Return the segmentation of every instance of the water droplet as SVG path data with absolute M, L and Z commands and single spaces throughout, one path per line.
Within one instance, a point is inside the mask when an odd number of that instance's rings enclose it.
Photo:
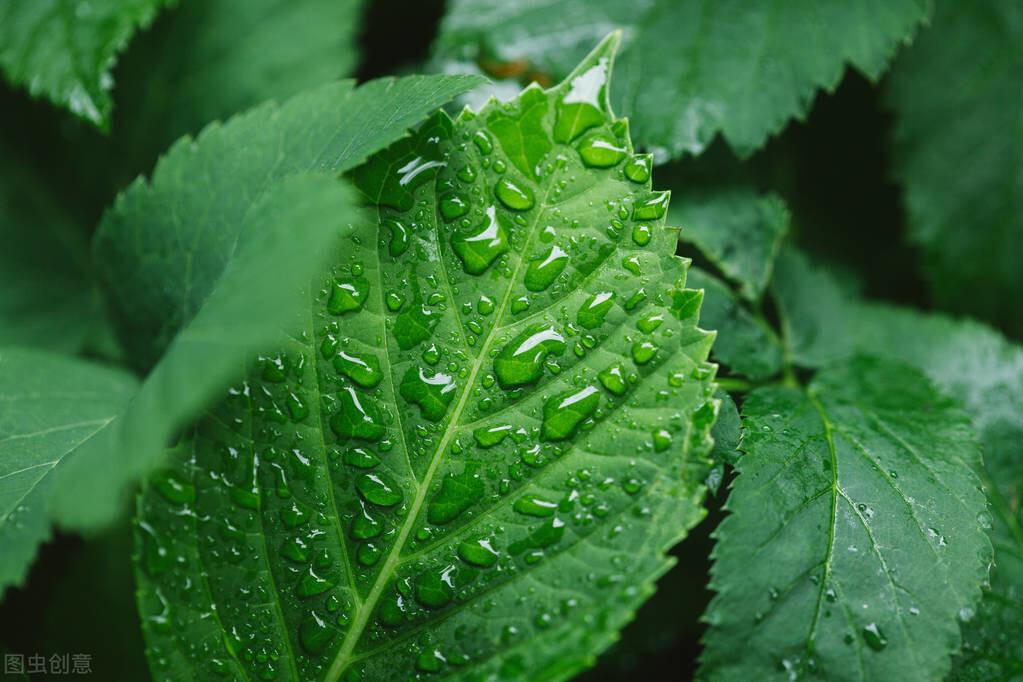
M 488 538 L 480 538 L 476 540 L 463 542 L 459 545 L 458 552 L 461 559 L 472 565 L 484 568 L 488 568 L 496 564 L 499 558 L 498 552 L 492 547 L 492 541 Z
M 478 130 L 473 137 L 473 141 L 479 150 L 484 155 L 489 155 L 493 149 L 493 143 L 488 133 L 482 130 Z
M 445 220 L 449 222 L 458 218 L 466 214 L 469 210 L 469 203 L 464 197 L 457 195 L 449 195 L 441 198 L 439 204 L 439 209 L 442 216 Z
M 338 631 L 331 626 L 315 612 L 309 612 L 301 622 L 299 630 L 299 639 L 304 649 L 311 654 L 319 654 L 326 650 Z
M 393 331 L 394 338 L 401 350 L 408 350 L 431 337 L 434 329 L 440 321 L 440 315 L 424 305 L 420 304 L 410 307 L 399 314 L 395 320 Z
M 633 359 L 638 365 L 642 365 L 651 361 L 655 356 L 660 347 L 648 340 L 642 340 L 633 344 L 631 351 Z
M 544 438 L 554 441 L 567 439 L 573 437 L 582 423 L 594 413 L 599 405 L 600 399 L 600 392 L 594 386 L 587 386 L 579 390 L 551 398 L 544 404 L 542 430 Z
M 642 318 L 637 323 L 637 328 L 644 333 L 651 333 L 654 331 L 663 323 L 664 319 L 663 313 L 656 311 L 648 314 Z
M 514 510 L 525 515 L 537 517 L 549 517 L 554 515 L 558 508 L 558 504 L 536 496 L 524 496 L 516 500 L 513 505 Z
M 666 191 L 664 192 L 656 193 L 641 201 L 637 201 L 633 208 L 633 220 L 657 220 L 663 217 L 667 209 L 670 193 Z
M 535 200 L 532 191 L 523 183 L 516 181 L 506 175 L 498 181 L 495 187 L 495 193 L 500 202 L 510 209 L 517 211 L 525 211 L 532 208 Z
M 450 602 L 454 595 L 454 575 L 457 568 L 451 564 L 443 567 L 427 571 L 416 577 L 415 586 L 416 599 L 427 608 L 436 609 L 444 606 Z
M 380 223 L 389 230 L 391 237 L 389 243 L 389 252 L 392 257 L 397 257 L 406 252 L 410 244 L 410 232 L 407 226 L 402 222 L 393 218 L 386 218 Z
M 615 294 L 609 291 L 603 291 L 592 295 L 583 305 L 579 310 L 577 314 L 577 320 L 578 324 L 587 329 L 593 329 L 603 324 L 607 314 L 612 307 Z
M 510 434 L 513 427 L 508 424 L 485 427 L 480 427 L 474 430 L 473 434 L 476 441 L 481 447 L 486 448 L 494 447 L 499 444 Z
M 559 142 L 570 142 L 587 130 L 604 122 L 606 118 L 602 110 L 607 80 L 609 61 L 606 57 L 601 57 L 597 63 L 571 79 L 568 91 L 558 104 L 553 138 Z
M 371 469 L 380 464 L 380 458 L 373 452 L 363 448 L 351 448 L 344 453 L 343 460 L 346 464 L 362 469 Z
M 627 178 L 632 181 L 638 183 L 644 183 L 649 179 L 652 165 L 652 155 L 636 155 L 631 158 L 625 166 L 624 171 Z
M 569 258 L 568 253 L 556 245 L 552 245 L 544 257 L 532 260 L 528 265 L 524 278 L 524 284 L 529 291 L 542 291 L 548 288 L 567 266 Z
M 379 384 L 382 379 L 382 374 L 379 362 L 376 356 L 370 353 L 362 354 L 354 354 L 339 350 L 333 361 L 333 365 L 337 371 L 347 376 L 362 387 L 371 388 Z
M 635 244 L 639 246 L 646 246 L 651 241 L 653 233 L 652 227 L 648 224 L 641 223 L 634 225 L 632 233 L 632 238 Z
M 370 285 L 367 279 L 360 277 L 354 278 L 338 278 L 332 284 L 331 292 L 327 304 L 327 309 L 331 314 L 339 315 L 359 310 L 364 306 L 368 296 Z
M 654 449 L 657 452 L 662 452 L 666 450 L 671 446 L 672 440 L 672 436 L 671 432 L 665 429 L 658 429 L 653 432 L 653 437 L 652 437 Z
M 473 466 L 467 466 L 465 470 L 459 474 L 450 473 L 445 476 L 438 491 L 429 502 L 427 513 L 427 518 L 430 523 L 437 525 L 443 525 L 452 521 L 481 499 L 485 492 L 485 486 L 481 477 Z
M 178 474 L 172 471 L 165 471 L 154 475 L 151 479 L 152 484 L 163 498 L 174 504 L 189 504 L 195 501 L 195 487 L 181 479 Z
M 380 421 L 379 412 L 375 402 L 367 396 L 362 396 L 350 387 L 346 387 L 337 393 L 339 400 L 339 409 L 330 419 L 330 425 L 333 431 L 341 438 L 360 438 L 371 441 L 381 440 L 386 430 Z
M 498 354 L 494 361 L 494 370 L 501 387 L 508 388 L 535 383 L 542 375 L 544 362 L 549 353 L 562 354 L 566 347 L 564 337 L 551 326 L 534 325 L 528 328 L 504 347 Z
M 452 248 L 461 260 L 466 272 L 473 275 L 479 275 L 486 271 L 498 258 L 509 250 L 505 229 L 501 225 L 495 209 L 492 205 L 486 212 L 486 219 L 477 229 L 474 233 L 468 235 L 456 234 L 452 239 Z
M 403 494 L 397 483 L 387 474 L 381 473 L 367 473 L 359 475 L 356 479 L 356 487 L 361 496 L 368 502 L 386 507 L 397 505 L 403 500 Z
M 875 623 L 872 622 L 862 628 L 862 636 L 867 645 L 874 651 L 882 651 L 887 645 L 888 641 L 880 627 Z
M 603 370 L 598 375 L 598 379 L 604 388 L 616 396 L 624 395 L 627 390 L 627 385 L 624 373 L 624 369 L 622 365 L 616 365 Z
M 360 504 L 361 508 L 359 512 L 355 515 L 350 528 L 350 534 L 353 539 L 360 540 L 365 540 L 377 537 L 383 532 L 383 522 L 380 516 L 375 512 Z
M 317 574 L 312 566 L 309 566 L 306 572 L 299 581 L 296 591 L 299 597 L 306 598 L 324 593 L 333 587 L 336 583 L 335 579 Z
M 424 368 L 410 367 L 405 373 L 400 386 L 400 394 L 406 400 L 419 406 L 423 417 L 434 422 L 440 421 L 444 416 L 455 394 L 457 386 L 453 376 L 439 372 L 430 375 Z
M 603 132 L 597 132 L 582 138 L 577 147 L 584 164 L 589 167 L 606 168 L 617 165 L 626 155 L 627 151 L 617 140 L 607 133 Z

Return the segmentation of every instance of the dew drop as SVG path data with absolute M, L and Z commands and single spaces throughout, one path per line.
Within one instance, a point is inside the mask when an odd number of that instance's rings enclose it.
M 542 433 L 545 439 L 555 441 L 569 439 L 575 435 L 583 421 L 590 417 L 596 411 L 600 401 L 600 393 L 594 386 L 587 386 L 582 389 L 548 399 L 544 406 L 543 411 Z

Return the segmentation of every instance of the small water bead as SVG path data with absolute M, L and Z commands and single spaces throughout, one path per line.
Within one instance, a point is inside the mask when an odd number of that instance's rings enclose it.
M 631 350 L 631 354 L 634 361 L 639 365 L 644 365 L 651 361 L 656 355 L 660 348 L 652 341 L 646 340 L 634 342 Z
M 544 405 L 543 411 L 542 434 L 545 439 L 555 441 L 568 439 L 574 436 L 583 422 L 597 410 L 600 402 L 600 394 L 597 388 L 590 386 L 586 386 L 581 389 L 548 399 Z
M 388 475 L 384 473 L 368 473 L 359 475 L 356 479 L 356 488 L 361 496 L 368 502 L 385 507 L 395 506 L 403 500 L 403 494 L 399 485 Z
M 399 390 L 402 397 L 411 403 L 418 405 L 424 418 L 436 422 L 442 419 L 454 397 L 457 386 L 453 376 L 440 372 L 428 374 L 426 369 L 418 367 L 410 367 L 403 377 Z
M 324 593 L 334 587 L 336 583 L 336 578 L 328 576 L 322 576 L 316 573 L 313 567 L 309 566 L 306 572 L 300 580 L 296 589 L 297 595 L 302 598 L 306 598 Z
M 662 452 L 670 448 L 673 438 L 672 433 L 666 429 L 658 429 L 653 432 L 652 439 L 654 450 L 657 452 Z
M 546 290 L 564 270 L 569 260 L 569 254 L 557 245 L 553 245 L 542 258 L 532 260 L 528 265 L 524 278 L 524 284 L 528 290 L 536 292 Z
M 363 542 L 357 547 L 356 558 L 360 564 L 367 567 L 374 566 L 380 559 L 382 552 L 379 546 L 371 542 Z
M 499 558 L 499 553 L 493 548 L 492 541 L 488 538 L 480 538 L 475 540 L 462 542 L 459 546 L 458 551 L 459 557 L 465 562 L 477 567 L 488 568 L 496 564 Z
M 568 91 L 557 104 L 554 137 L 556 141 L 564 143 L 572 141 L 586 131 L 606 121 L 607 117 L 603 109 L 609 62 L 608 57 L 601 57 L 596 64 L 588 68 L 570 81 Z
M 648 224 L 641 223 L 634 225 L 632 233 L 632 238 L 635 244 L 639 246 L 645 246 L 650 243 L 653 233 L 653 228 Z
M 579 310 L 577 314 L 577 323 L 581 326 L 587 329 L 593 329 L 603 324 L 607 314 L 613 306 L 615 294 L 610 291 L 603 291 L 592 295 L 583 305 Z
M 427 510 L 427 520 L 434 525 L 443 525 L 453 521 L 482 498 L 485 492 L 485 486 L 482 478 L 474 466 L 467 466 L 460 474 L 448 473 L 441 483 L 440 488 L 430 501 Z
M 425 305 L 412 305 L 397 316 L 393 329 L 393 337 L 401 350 L 409 350 L 425 340 L 429 339 L 440 320 L 440 314 Z
M 666 211 L 670 197 L 670 192 L 664 192 L 654 193 L 645 199 L 636 202 L 633 207 L 632 216 L 634 220 L 657 220 L 663 217 Z
M 194 503 L 196 496 L 195 486 L 181 479 L 178 474 L 172 471 L 165 471 L 152 476 L 151 483 L 160 495 L 169 502 L 180 505 Z
M 354 278 L 338 278 L 332 284 L 330 295 L 327 304 L 328 311 L 333 314 L 339 315 L 360 310 L 365 304 L 369 294 L 370 284 L 366 279 L 361 277 Z
M 302 397 L 294 392 L 290 392 L 284 400 L 290 416 L 293 421 L 297 422 L 301 421 L 307 417 L 309 413 L 308 407 Z
M 354 467 L 362 469 L 371 469 L 379 465 L 381 461 L 379 457 L 371 451 L 360 447 L 348 449 L 343 456 L 343 461 L 347 464 Z
M 516 500 L 513 505 L 514 511 L 530 516 L 543 518 L 553 516 L 558 509 L 558 504 L 540 497 L 527 495 Z
M 439 209 L 441 214 L 445 221 L 450 222 L 465 215 L 470 210 L 469 202 L 463 197 L 456 194 L 442 197 L 439 203 Z
M 499 174 L 503 173 L 507 170 L 507 166 L 503 160 L 498 158 L 493 161 L 492 168 L 494 172 Z
M 882 651 L 887 645 L 888 641 L 882 630 L 876 623 L 872 622 L 862 628 L 862 635 L 864 640 L 871 649 L 875 651 Z
M 495 309 L 495 301 L 487 296 L 483 295 L 480 298 L 477 304 L 477 311 L 482 315 L 490 315 Z
M 513 427 L 509 424 L 484 427 L 479 427 L 473 431 L 474 438 L 479 445 L 484 448 L 491 448 L 501 443 L 511 432 Z
M 383 520 L 377 513 L 361 504 L 361 509 L 355 516 L 350 526 L 349 533 L 352 538 L 358 540 L 365 540 L 377 537 L 383 532 L 384 528 Z
M 627 155 L 627 150 L 616 139 L 606 132 L 596 132 L 582 138 L 577 147 L 583 162 L 586 166 L 596 168 L 608 168 L 616 165 Z
M 416 668 L 420 671 L 426 673 L 434 673 L 438 672 L 445 666 L 447 662 L 442 653 L 435 648 L 431 648 L 420 653 L 416 660 Z
M 470 183 L 474 181 L 477 174 L 475 169 L 471 164 L 467 164 L 460 167 L 456 173 L 456 177 L 463 182 Z
M 385 303 L 388 309 L 392 312 L 398 312 L 403 305 L 405 300 L 403 296 L 396 292 L 388 292 L 385 298 Z
M 566 348 L 565 338 L 551 326 L 533 325 L 503 347 L 494 360 L 494 368 L 498 381 L 504 389 L 535 383 L 542 375 L 544 362 L 551 353 L 560 355 Z
M 281 383 L 285 381 L 287 377 L 287 364 L 284 355 L 280 355 L 270 358 L 261 358 L 263 365 L 263 370 L 261 376 L 263 380 L 272 383 Z
M 291 506 L 282 508 L 279 513 L 281 519 L 285 526 L 292 529 L 305 525 L 310 519 L 310 513 L 303 508 L 296 502 L 292 502 Z
M 517 211 L 525 211 L 530 209 L 534 206 L 535 200 L 532 192 L 524 183 L 514 180 L 510 177 L 504 176 L 497 183 L 495 187 L 495 193 L 500 202 L 510 209 Z
M 350 387 L 346 387 L 337 393 L 339 410 L 328 420 L 332 429 L 340 438 L 360 438 L 371 441 L 376 441 L 382 438 L 386 431 L 381 422 L 378 409 L 374 401 L 366 396 L 362 396 Z
M 511 306 L 511 312 L 514 314 L 519 314 L 529 309 L 530 305 L 530 299 L 526 296 L 522 296 L 513 300 Z
M 457 569 L 453 564 L 424 572 L 417 577 L 415 583 L 415 592 L 416 600 L 426 607 L 432 609 L 440 608 L 448 604 L 454 596 L 454 576 Z
M 625 395 L 628 387 L 624 372 L 624 367 L 620 364 L 605 369 L 598 374 L 598 379 L 603 387 L 611 393 L 617 396 Z
M 633 255 L 631 256 L 627 256 L 622 259 L 622 265 L 627 271 L 636 276 L 640 276 L 642 272 L 639 256 Z
M 303 648 L 309 653 L 314 655 L 319 654 L 326 650 L 338 631 L 331 626 L 315 612 L 309 612 L 299 625 L 299 640 Z
M 474 233 L 468 235 L 462 234 L 456 234 L 452 239 L 452 248 L 463 263 L 463 267 L 468 274 L 479 275 L 486 271 L 498 258 L 509 250 L 509 246 L 505 229 L 502 225 L 494 207 L 490 206 L 486 212 L 486 218 Z
M 345 351 L 338 351 L 333 360 L 333 365 L 336 370 L 351 379 L 360 386 L 367 388 L 372 388 L 378 385 L 383 377 L 378 359 L 374 354 L 370 353 L 361 354 L 349 353 Z
M 473 141 L 482 155 L 488 155 L 493 151 L 493 143 L 488 133 L 483 130 L 478 130 L 473 137 Z
M 282 545 L 280 551 L 281 556 L 295 563 L 303 564 L 309 562 L 309 549 L 305 542 L 299 537 L 289 537 Z
M 650 177 L 652 165 L 652 155 L 635 155 L 626 164 L 624 168 L 624 172 L 627 178 L 632 181 L 638 183 L 645 183 Z
M 411 242 L 410 230 L 406 224 L 394 218 L 386 218 L 381 221 L 382 226 L 386 227 L 390 234 L 390 239 L 388 249 L 391 256 L 396 257 L 400 256 L 408 250 Z

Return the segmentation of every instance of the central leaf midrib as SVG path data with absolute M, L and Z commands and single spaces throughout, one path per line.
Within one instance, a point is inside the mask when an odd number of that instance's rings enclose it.
M 499 323 L 504 317 L 516 285 L 522 274 L 522 269 L 527 260 L 525 255 L 532 243 L 540 218 L 549 208 L 548 201 L 551 188 L 556 183 L 549 183 L 529 228 L 526 241 L 504 293 L 493 326 L 474 361 L 472 368 L 429 466 L 420 483 L 406 519 L 399 532 L 370 591 L 342 643 L 324 678 L 325 682 L 337 682 L 344 671 L 378 601 L 394 570 L 401 562 L 401 552 L 408 537 L 417 520 L 435 475 L 443 459 L 443 454 L 453 436 L 460 428 L 459 420 L 471 395 L 471 388 L 489 356 L 490 347 L 499 336 L 501 328 Z M 456 310 L 455 315 L 456 324 L 461 324 Z

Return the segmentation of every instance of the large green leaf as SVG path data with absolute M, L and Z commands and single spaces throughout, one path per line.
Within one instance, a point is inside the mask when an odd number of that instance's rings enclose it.
M 1023 268 L 1019 267 L 1023 246 L 1023 173 L 1019 171 L 1023 147 L 1023 92 L 1020 87 L 1020 74 L 1023 70 L 1023 6 L 1015 0 L 979 0 L 975 2 L 940 2 L 931 28 L 921 33 L 919 42 L 899 60 L 887 90 L 887 99 L 896 112 L 895 169 L 903 184 L 912 240 L 923 247 L 927 274 L 937 301 L 948 308 L 998 322 L 1016 336 L 1023 335 L 1023 319 L 1016 300 L 1023 289 Z
M 8 0 L 0 5 L 0 67 L 10 82 L 27 88 L 32 95 L 45 97 L 101 128 L 107 127 L 112 106 L 110 92 L 113 85 L 112 70 L 118 56 L 136 30 L 149 24 L 160 9 L 173 0 L 90 0 L 86 3 L 67 0 Z
M 222 125 L 211 124 L 193 141 L 184 137 L 159 162 L 149 183 L 140 179 L 119 196 L 115 205 L 104 217 L 94 242 L 97 266 L 120 326 L 121 338 L 137 366 L 147 368 L 154 364 L 175 334 L 196 313 L 232 254 L 240 227 L 256 201 L 285 176 L 309 171 L 337 175 L 363 161 L 368 155 L 397 140 L 432 111 L 479 82 L 475 77 L 416 76 L 372 81 L 356 89 L 352 80 L 331 84 L 295 96 L 282 105 L 267 103 Z
M 440 112 L 411 139 L 399 142 L 353 172 L 356 183 L 377 207 L 377 220 L 361 223 L 335 254 L 334 273 L 311 292 L 302 327 L 277 352 L 256 360 L 251 373 L 194 431 L 172 469 L 156 477 L 139 502 L 139 602 L 156 679 L 204 679 L 218 673 L 279 680 L 406 679 L 430 672 L 469 678 L 566 678 L 592 661 L 652 590 L 652 581 L 671 565 L 664 552 L 699 518 L 715 403 L 707 355 L 712 335 L 696 328 L 700 295 L 684 288 L 685 262 L 673 256 L 677 232 L 663 226 L 667 194 L 651 191 L 648 158 L 633 156 L 625 124 L 611 117 L 605 89 L 615 42 L 612 36 L 554 90 L 527 89 L 516 101 L 451 118 Z
M 712 585 L 718 593 L 707 612 L 709 628 L 702 658 L 704 676 L 710 680 L 789 679 L 817 672 L 833 679 L 933 680 L 944 676 L 960 643 L 959 620 L 973 616 L 991 560 L 986 499 L 974 470 L 980 466 L 980 452 L 967 418 L 918 371 L 891 362 L 858 358 L 820 372 L 806 389 L 764 387 L 749 394 L 743 406 L 743 456 L 735 463 L 739 472 L 727 504 L 732 514 L 718 527 Z
M 84 232 L 63 206 L 60 193 L 34 167 L 31 161 L 0 142 L 0 250 L 0 346 L 30 346 L 71 353 L 80 349 L 100 316 L 99 293 L 92 280 L 88 243 Z
M 622 57 L 614 102 L 633 121 L 637 143 L 670 156 L 701 152 L 719 132 L 739 154 L 748 155 L 793 118 L 804 116 L 818 88 L 834 89 L 848 63 L 872 79 L 878 78 L 898 46 L 909 39 L 930 10 L 930 0 L 851 0 L 823 3 L 812 0 L 773 0 L 756 4 L 737 0 L 653 0 L 642 3 L 602 0 L 534 1 L 513 3 L 502 0 L 455 0 L 445 17 L 435 51 L 440 62 L 475 60 L 494 73 L 537 70 L 559 77 L 567 73 L 593 40 L 611 28 L 624 27 L 628 46 Z M 529 69 L 515 63 L 524 59 Z
M 7 587 L 21 583 L 39 544 L 50 537 L 48 502 L 56 472 L 66 465 L 66 456 L 107 427 L 122 411 L 138 384 L 128 373 L 68 357 L 29 349 L 1 348 L 0 353 L 0 548 L 0 596 Z
M 859 300 L 846 293 L 825 270 L 816 268 L 796 251 L 786 251 L 780 260 L 773 285 L 796 363 L 814 367 L 863 351 L 881 352 L 915 366 L 966 407 L 982 440 L 988 492 L 992 503 L 995 564 L 989 589 L 975 619 L 964 628 L 964 654 L 957 667 L 957 676 L 967 679 L 987 679 L 1017 675 L 1023 670 L 1023 596 L 1023 524 L 1020 507 L 1023 491 L 1023 350 L 983 324 Z

